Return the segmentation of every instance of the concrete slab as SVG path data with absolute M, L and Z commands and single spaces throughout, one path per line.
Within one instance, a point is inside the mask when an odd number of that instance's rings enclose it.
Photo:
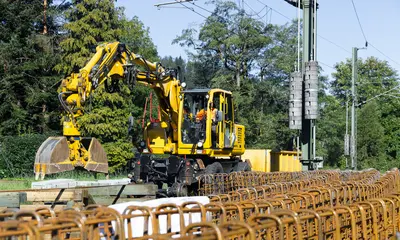
M 87 187 L 94 186 L 98 186 L 98 183 L 95 181 L 77 181 L 77 187 Z
M 76 181 L 72 179 L 58 179 L 54 180 L 47 180 L 36 182 L 32 182 L 31 188 L 34 189 L 39 189 L 58 188 L 72 188 L 76 187 Z
M 93 181 L 77 181 L 73 179 L 65 179 L 47 180 L 36 182 L 32 182 L 31 188 L 34 189 L 39 189 L 60 188 L 72 188 L 79 187 L 100 186 L 109 186 L 126 185 L 130 183 L 132 181 L 128 178 L 124 178 L 122 179 L 101 180 Z

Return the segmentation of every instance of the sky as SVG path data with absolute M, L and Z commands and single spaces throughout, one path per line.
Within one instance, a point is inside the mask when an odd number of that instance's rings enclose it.
M 332 67 L 337 63 L 351 57 L 352 47 L 365 48 L 365 40 L 358 22 L 351 0 L 318 0 L 319 6 L 317 13 L 317 59 L 324 71 L 322 75 L 327 75 L 331 80 Z M 150 36 L 157 47 L 158 52 L 161 57 L 169 55 L 175 57 L 181 56 L 186 59 L 185 49 L 176 44 L 172 44 L 173 39 L 180 35 L 183 29 L 194 27 L 198 28 L 205 20 L 200 14 L 206 17 L 211 13 L 189 3 L 184 3 L 188 8 L 192 8 L 196 13 L 178 3 L 159 8 L 153 5 L 160 3 L 170 2 L 175 0 L 117 0 L 116 6 L 121 6 L 125 8 L 125 15 L 129 18 L 136 16 L 149 28 Z M 369 45 L 367 49 L 358 51 L 358 56 L 364 59 L 371 55 L 383 60 L 387 60 L 391 66 L 400 73 L 400 27 L 397 15 L 400 11 L 400 0 L 353 0 L 364 32 Z M 240 4 L 244 2 L 243 6 L 250 15 L 262 11 L 258 16 L 263 17 L 266 12 L 265 5 L 274 10 L 268 12 L 265 20 L 274 24 L 285 24 L 291 19 L 297 18 L 297 9 L 283 0 L 233 0 Z M 207 0 L 194 0 L 195 4 L 212 12 L 214 6 L 206 4 Z

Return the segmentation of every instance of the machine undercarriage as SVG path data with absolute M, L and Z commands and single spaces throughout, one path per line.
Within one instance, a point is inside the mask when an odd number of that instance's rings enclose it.
M 251 167 L 248 162 L 244 162 L 238 158 L 219 160 L 196 155 L 192 156 L 188 156 L 185 158 L 172 155 L 166 158 L 162 158 L 149 154 L 137 154 L 134 159 L 131 159 L 128 163 L 129 177 L 136 183 L 153 183 L 158 185 L 159 193 L 168 197 L 181 196 L 196 195 L 196 191 L 201 176 L 209 174 L 228 173 L 239 171 L 251 171 Z

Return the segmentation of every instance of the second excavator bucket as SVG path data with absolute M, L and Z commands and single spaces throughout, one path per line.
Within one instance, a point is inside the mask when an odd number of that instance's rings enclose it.
M 65 137 L 49 137 L 39 148 L 36 154 L 34 170 L 35 174 L 35 180 L 43 180 L 46 174 L 51 174 L 73 170 L 77 166 L 85 167 L 84 168 L 89 171 L 98 172 L 108 174 L 108 165 L 107 156 L 105 151 L 98 140 L 95 138 L 84 138 L 80 140 L 80 148 L 75 150 L 71 149 L 67 140 Z M 75 161 L 71 161 L 70 155 L 76 156 L 74 152 L 88 153 Z
M 81 140 L 84 146 L 88 149 L 89 157 L 88 161 L 84 164 L 84 168 L 89 171 L 105 173 L 107 174 L 108 172 L 108 164 L 107 155 L 104 149 L 96 138 L 90 138 L 88 139 L 83 139 Z
M 50 137 L 45 141 L 43 142 L 36 153 L 34 170 L 35 172 L 35 180 L 38 180 L 40 176 L 43 181 L 45 174 L 50 174 L 72 170 L 74 169 L 74 167 L 69 159 L 69 150 L 68 143 L 65 137 Z

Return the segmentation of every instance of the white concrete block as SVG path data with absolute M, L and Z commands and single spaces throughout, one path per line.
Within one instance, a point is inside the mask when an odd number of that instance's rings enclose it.
M 71 179 L 56 179 L 54 180 L 47 180 L 36 182 L 32 182 L 31 187 L 33 189 L 40 189 L 59 188 L 69 188 L 77 186 L 75 180 Z
M 65 179 L 47 180 L 36 182 L 32 182 L 31 188 L 34 189 L 38 189 L 59 188 L 73 188 L 77 187 L 96 186 L 110 186 L 125 185 L 130 184 L 131 180 L 128 178 L 124 178 L 122 179 L 103 180 L 91 181 L 77 181 L 73 179 Z

